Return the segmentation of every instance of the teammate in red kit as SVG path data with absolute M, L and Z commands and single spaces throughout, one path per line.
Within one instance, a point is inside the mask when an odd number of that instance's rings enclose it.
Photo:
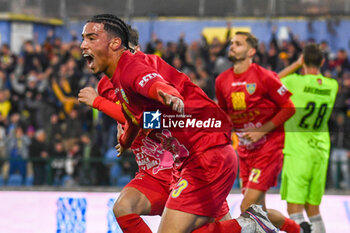
M 252 34 L 245 32 L 237 32 L 233 38 L 229 53 L 229 58 L 235 65 L 231 68 L 219 75 L 216 81 L 216 93 L 219 105 L 230 117 L 239 140 L 238 150 L 240 166 L 240 176 L 242 183 L 242 192 L 244 195 L 241 205 L 241 211 L 245 211 L 252 203 L 260 204 L 265 207 L 265 195 L 267 190 L 271 187 L 277 185 L 277 177 L 281 170 L 283 161 L 283 156 L 282 152 L 284 141 L 283 123 L 295 113 L 295 109 L 293 104 L 290 99 L 291 94 L 282 84 L 279 80 L 276 74 L 252 63 L 252 59 L 257 50 L 258 41 Z M 269 218 L 274 225 L 284 231 L 296 233 L 300 233 L 300 226 L 290 219 L 286 218 L 279 212 L 275 210 L 269 210 L 268 213 Z
M 185 121 L 188 128 L 179 127 L 175 128 L 146 130 L 147 136 L 153 140 L 160 142 L 163 148 L 171 152 L 174 159 L 174 175 L 176 179 L 162 216 L 159 232 L 189 232 L 197 228 L 196 232 L 239 232 L 253 228 L 252 232 L 259 228 L 265 230 L 259 232 L 276 232 L 276 231 L 258 206 L 252 206 L 236 220 L 232 220 L 207 224 L 224 213 L 222 208 L 233 183 L 236 173 L 237 164 L 227 131 L 230 124 L 224 113 L 220 108 L 205 95 L 203 91 L 192 83 L 188 77 L 173 68 L 162 60 L 139 52 L 134 55 L 128 51 L 128 29 L 124 22 L 115 16 L 111 15 L 96 15 L 85 26 L 82 34 L 83 40 L 81 46 L 84 56 L 88 61 L 89 68 L 95 73 L 105 73 L 112 83 L 122 107 L 124 115 L 127 121 L 125 132 L 119 139 L 119 150 L 121 154 L 125 149 L 130 147 L 139 132 L 143 122 L 144 112 L 152 114 L 152 121 L 161 116 L 175 116 L 173 122 L 180 122 L 179 118 Z M 206 128 L 204 123 L 210 120 L 215 122 L 216 129 Z M 176 114 L 185 112 L 186 115 L 177 116 Z M 252 220 L 260 223 L 256 225 Z

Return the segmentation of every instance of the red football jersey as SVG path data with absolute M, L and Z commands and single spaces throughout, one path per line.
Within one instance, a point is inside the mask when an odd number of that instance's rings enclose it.
M 118 99 L 116 95 L 115 89 L 113 85 L 110 81 L 108 77 L 107 76 L 103 76 L 99 81 L 97 86 L 97 90 L 100 96 L 106 98 L 111 101 L 116 102 L 118 101 Z
M 156 179 L 161 180 L 166 183 L 170 183 L 171 179 L 171 169 L 173 166 L 173 157 L 171 153 L 161 148 L 160 144 L 152 140 L 144 134 L 140 133 L 134 141 L 131 147 L 131 149 L 133 152 L 140 171 L 146 172 Z M 117 102 L 117 97 L 115 93 L 115 89 L 110 81 L 106 75 L 98 83 L 98 94 L 114 102 Z
M 232 67 L 219 75 L 216 80 L 216 93 L 219 105 L 230 117 L 232 121 L 234 130 L 239 138 L 239 145 L 238 150 L 240 156 L 246 156 L 250 151 L 259 149 L 264 145 L 271 142 L 271 147 L 276 146 L 283 146 L 284 137 L 283 126 L 279 127 L 273 131 L 267 134 L 257 142 L 253 143 L 241 137 L 246 128 L 258 128 L 272 119 L 281 108 L 282 105 L 287 102 L 291 94 L 280 81 L 275 73 L 261 67 L 256 64 L 252 64 L 243 74 L 235 74 Z
M 187 157 L 192 153 L 204 151 L 208 148 L 229 143 L 230 139 L 228 132 L 231 125 L 229 119 L 216 103 L 209 99 L 201 89 L 192 83 L 186 75 L 178 71 L 160 58 L 153 55 L 147 55 L 141 52 L 133 54 L 127 51 L 122 54 L 116 70 L 111 80 L 117 91 L 117 95 L 122 105 L 124 113 L 135 125 L 143 126 L 143 112 L 158 111 L 161 113 L 162 125 L 161 129 L 153 129 L 149 135 L 153 140 L 162 142 L 162 145 L 177 158 Z M 149 89 L 154 82 L 161 82 L 166 83 L 175 87 L 184 99 L 185 112 L 185 116 L 180 116 L 170 108 L 150 98 L 149 93 Z

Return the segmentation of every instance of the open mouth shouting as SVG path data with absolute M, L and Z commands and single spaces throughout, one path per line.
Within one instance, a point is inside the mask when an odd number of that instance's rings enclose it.
M 93 69 L 94 62 L 94 58 L 93 55 L 87 53 L 83 53 L 83 56 L 86 60 L 89 68 L 92 69 Z

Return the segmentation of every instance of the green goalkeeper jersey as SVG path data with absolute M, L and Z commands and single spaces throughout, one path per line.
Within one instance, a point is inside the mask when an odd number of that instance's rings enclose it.
M 338 84 L 336 80 L 319 75 L 305 75 L 293 74 L 281 79 L 282 83 L 294 94 L 290 97 L 294 104 L 297 112 L 285 123 L 284 128 L 286 133 L 285 140 L 284 154 L 313 160 L 322 159 L 328 159 L 330 147 L 330 138 L 329 134 L 328 123 L 334 104 L 338 90 Z

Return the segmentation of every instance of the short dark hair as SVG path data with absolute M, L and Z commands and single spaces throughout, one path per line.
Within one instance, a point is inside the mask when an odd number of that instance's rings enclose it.
M 139 44 L 139 34 L 137 30 L 131 27 L 131 25 L 126 25 L 128 26 L 129 34 L 129 42 L 134 46 L 138 46 Z
M 317 44 L 315 43 L 308 43 L 304 48 L 303 52 L 304 62 L 306 66 L 311 67 L 315 67 L 319 68 L 321 66 L 323 58 L 323 54 L 321 50 Z
M 128 27 L 125 22 L 118 17 L 114 15 L 110 14 L 100 14 L 92 17 L 91 19 L 87 20 L 87 22 L 101 23 L 104 24 L 104 30 L 109 33 L 110 33 L 114 36 L 121 38 L 122 44 L 124 47 L 130 50 L 134 50 L 133 49 L 129 47 L 129 31 Z
M 258 49 L 258 39 L 252 34 L 248 32 L 238 31 L 234 34 L 237 35 L 243 35 L 247 37 L 247 39 L 246 40 L 249 45 L 257 51 Z

